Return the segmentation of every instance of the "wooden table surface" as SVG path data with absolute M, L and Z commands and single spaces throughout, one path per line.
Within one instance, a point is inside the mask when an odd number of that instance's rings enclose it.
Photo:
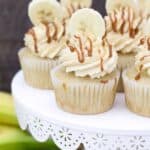
M 0 0 L 0 49 L 0 90 L 9 91 L 10 91 L 10 84 L 12 79 L 14 75 L 19 69 L 20 68 L 17 55 L 18 50 L 23 46 L 23 38 L 24 34 L 31 25 L 27 15 L 27 6 L 30 1 L 31 0 Z M 93 7 L 104 15 L 105 13 L 105 0 L 93 0 Z

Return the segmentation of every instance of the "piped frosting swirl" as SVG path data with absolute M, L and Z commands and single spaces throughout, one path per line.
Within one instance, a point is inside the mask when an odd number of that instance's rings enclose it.
M 66 68 L 66 72 L 74 72 L 76 76 L 81 77 L 90 76 L 88 77 L 95 78 L 100 78 L 106 75 L 111 73 L 116 69 L 118 57 L 116 51 L 114 51 L 113 52 L 112 47 L 106 39 L 104 39 L 101 41 L 92 40 L 90 37 L 88 37 L 80 35 L 76 35 L 73 37 L 68 41 L 67 42 L 68 48 L 63 51 L 63 53 L 60 58 L 61 61 Z
M 140 50 L 136 56 L 135 62 L 135 66 L 138 72 L 137 77 L 136 75 L 135 80 L 139 80 L 142 73 L 147 73 L 148 76 L 150 76 L 150 37 L 146 37 L 141 39 L 139 48 Z
M 65 26 L 63 23 L 59 22 L 52 22 L 48 24 L 47 23 L 39 24 L 39 25 L 34 27 L 30 29 L 29 30 L 25 35 L 24 42 L 25 40 L 25 46 L 29 48 L 32 52 L 40 57 L 44 58 L 48 58 L 52 59 L 58 56 L 60 51 L 65 47 Z
M 146 18 L 142 18 L 144 17 L 142 15 L 137 17 L 134 11 L 129 7 L 122 7 L 118 10 L 116 10 L 112 12 L 112 13 L 105 17 L 106 27 L 107 32 L 106 35 L 108 40 L 116 50 L 117 51 L 123 53 L 128 53 L 135 52 L 135 49 L 139 43 L 139 41 L 143 35 L 143 25 L 145 21 Z

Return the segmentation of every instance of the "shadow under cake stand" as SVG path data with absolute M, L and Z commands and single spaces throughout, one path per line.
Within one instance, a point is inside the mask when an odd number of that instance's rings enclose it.
M 87 115 L 89 116 L 76 115 L 65 112 L 58 108 L 55 101 L 55 96 L 53 91 L 47 90 L 41 90 L 33 88 L 27 85 L 24 80 L 22 70 L 15 75 L 15 76 L 12 82 L 12 93 L 14 98 L 15 106 L 19 123 L 22 130 L 28 130 L 37 141 L 42 142 L 46 141 L 51 138 L 60 149 L 65 150 L 76 150 L 82 142 L 84 146 L 85 150 L 142 150 L 150 150 L 150 119 L 138 116 L 132 113 L 126 108 L 124 100 L 124 94 L 117 94 L 115 103 L 113 108 L 109 111 L 105 113 L 97 115 Z

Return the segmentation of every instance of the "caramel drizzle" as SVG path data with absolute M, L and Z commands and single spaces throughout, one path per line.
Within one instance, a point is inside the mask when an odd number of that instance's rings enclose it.
M 36 33 L 35 33 L 34 29 L 30 29 L 27 34 L 29 34 L 33 37 L 34 43 L 34 47 L 36 54 L 38 52 L 37 41 Z
M 47 41 L 49 43 L 51 43 L 52 37 L 51 39 L 50 33 L 50 29 L 48 23 L 42 23 L 45 25 L 46 29 Z
M 139 45 L 144 45 L 146 43 L 148 47 L 148 50 L 150 50 L 150 37 L 146 39 L 146 37 L 145 37 L 141 39 Z
M 103 62 L 104 62 L 103 58 L 100 58 L 100 68 L 103 73 L 104 69 Z
M 92 41 L 88 36 L 88 39 L 87 39 L 90 45 L 90 47 L 88 48 L 86 48 L 88 52 L 88 56 L 91 57 L 92 56 L 92 52 L 93 46 Z
M 141 76 L 141 74 L 143 67 L 143 63 L 140 67 L 139 73 L 135 76 L 135 80 L 140 80 Z
M 113 54 L 112 55 L 113 49 L 112 51 L 113 47 L 112 46 L 107 39 L 103 39 L 102 42 L 102 44 L 104 47 L 107 42 L 109 49 L 109 58 L 111 58 Z
M 104 84 L 108 83 L 108 80 L 102 80 L 100 81 L 103 85 Z
M 78 57 L 78 61 L 81 63 L 83 63 L 85 59 L 84 54 L 84 50 L 82 42 L 80 37 L 76 35 L 74 36 L 76 40 L 77 39 L 79 43 L 79 48 L 80 46 L 79 50 L 75 47 L 71 46 L 70 41 L 67 41 L 66 43 L 68 47 L 69 47 L 71 52 L 76 52 Z M 92 55 L 92 50 L 93 48 L 92 41 L 88 36 L 88 40 L 90 47 L 88 48 L 86 48 L 84 49 L 88 51 L 88 56 L 91 57 Z
M 135 28 L 134 30 L 133 25 L 133 21 L 135 17 L 133 13 L 133 18 L 131 14 L 133 12 L 130 12 L 130 8 L 128 8 L 128 17 L 127 21 L 129 22 L 129 36 L 132 38 L 136 37 L 135 36 L 138 32 L 138 28 Z M 118 20 L 117 16 L 117 12 L 115 11 L 114 10 L 112 14 L 109 14 L 109 18 L 110 18 L 112 24 L 112 28 L 114 32 L 117 32 L 117 25 L 118 21 L 121 21 L 119 20 Z M 121 26 L 119 30 L 119 31 L 122 35 L 124 32 L 124 28 L 126 23 L 125 14 L 125 7 L 123 7 L 122 10 L 122 15 L 121 13 L 122 19 L 123 20 Z M 140 24 L 142 20 L 141 18 L 141 21 L 138 23 Z

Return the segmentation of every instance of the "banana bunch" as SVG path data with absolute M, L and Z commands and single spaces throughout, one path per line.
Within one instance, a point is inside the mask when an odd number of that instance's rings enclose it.
M 12 97 L 8 94 L 4 93 L 0 93 L 0 150 L 49 150 L 58 150 L 58 149 L 52 141 L 49 141 L 45 143 L 39 143 L 37 142 L 30 136 L 25 132 L 23 132 L 17 127 L 19 127 L 15 113 L 13 103 Z

